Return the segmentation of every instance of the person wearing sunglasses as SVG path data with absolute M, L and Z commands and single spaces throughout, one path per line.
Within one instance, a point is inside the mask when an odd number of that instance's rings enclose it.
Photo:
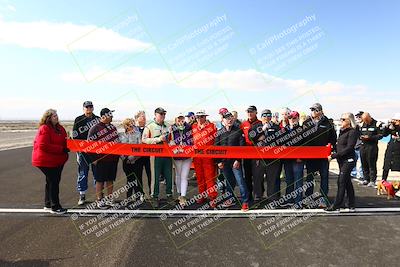
M 237 184 L 239 187 L 241 198 L 241 211 L 249 211 L 249 193 L 244 179 L 243 174 L 241 163 L 242 159 L 231 159 L 233 158 L 225 159 L 219 158 L 215 160 L 219 169 L 222 170 L 224 176 L 227 182 L 227 192 L 229 192 L 229 198 L 222 203 L 222 207 L 227 208 L 235 205 L 236 198 L 234 193 L 234 189 Z M 215 146 L 245 146 L 245 141 L 244 134 L 241 128 L 237 127 L 234 123 L 235 120 L 231 112 L 226 112 L 223 116 L 223 120 L 224 128 L 220 129 L 215 139 Z
M 328 117 L 324 113 L 321 103 L 315 103 L 310 108 L 311 114 L 308 119 L 305 120 L 303 124 L 303 131 L 307 133 L 308 139 L 304 146 L 327 146 L 329 143 L 335 151 L 335 148 L 337 137 L 336 131 L 334 125 L 330 123 Z M 306 182 L 312 186 L 307 187 L 306 194 L 306 198 L 312 195 L 314 191 L 313 181 L 316 173 L 319 173 L 321 181 L 320 186 L 320 192 L 323 198 L 320 202 L 319 208 L 326 208 L 328 201 L 327 197 L 329 189 L 329 163 L 327 159 L 310 159 L 306 161 L 307 177 Z
M 334 211 L 339 210 L 343 206 L 344 202 L 345 193 L 347 193 L 348 203 L 350 210 L 354 210 L 355 204 L 355 196 L 354 189 L 352 183 L 351 176 L 351 172 L 355 165 L 355 153 L 354 148 L 359 137 L 359 133 L 356 128 L 357 126 L 354 115 L 351 113 L 343 113 L 340 120 L 341 124 L 341 127 L 339 136 L 337 140 L 336 150 L 337 151 L 327 158 L 329 160 L 336 159 L 338 163 L 339 167 L 339 174 L 337 182 L 338 187 L 336 197 L 334 203 L 325 210 L 330 211 Z
M 262 199 L 264 195 L 264 175 L 267 183 L 267 202 L 269 203 L 279 199 L 280 195 L 280 175 L 282 168 L 282 164 L 280 159 L 258 159 L 253 161 L 252 170 L 254 179 L 253 183 L 254 203 L 256 203 Z M 275 124 L 272 120 L 273 115 L 270 109 L 264 109 L 261 113 L 261 123 L 255 124 L 249 132 L 249 136 L 254 144 L 257 146 L 272 146 L 275 140 L 274 136 L 281 130 L 278 124 Z
M 176 190 L 179 195 L 177 200 L 182 207 L 186 205 L 186 197 L 188 185 L 188 178 L 192 162 L 192 158 L 186 157 L 175 157 L 173 161 L 175 168 L 175 178 Z M 178 150 L 182 150 L 184 146 L 193 146 L 192 127 L 189 123 L 185 122 L 185 118 L 183 114 L 178 114 L 175 118 L 175 123 L 171 127 L 171 140 L 170 144 L 178 146 Z
M 90 101 L 85 101 L 83 104 L 83 114 L 77 117 L 74 122 L 72 136 L 73 139 L 86 140 L 88 135 L 89 129 L 94 125 L 100 122 L 100 117 L 93 113 L 94 109 L 93 103 Z M 96 165 L 91 164 L 90 157 L 85 153 L 81 152 L 77 152 L 77 162 L 78 166 L 77 181 L 77 188 L 79 195 L 78 205 L 84 205 L 86 199 L 85 195 L 88 188 L 88 179 L 90 165 L 92 170 L 94 181 L 94 185 L 96 178 L 95 171 Z
M 129 208 L 131 203 L 134 202 L 141 204 L 144 200 L 143 182 L 142 177 L 143 169 L 143 165 L 138 162 L 141 157 L 129 155 L 130 156 L 122 155 L 121 157 L 123 165 L 123 170 L 126 176 L 127 180 L 127 206 Z M 135 125 L 135 120 L 131 118 L 127 118 L 122 121 L 122 125 L 125 131 L 119 134 L 119 138 L 121 143 L 132 144 L 141 144 L 141 134 L 139 130 Z M 132 196 L 134 192 L 135 196 Z M 136 201 L 141 200 L 138 202 Z
M 159 199 L 160 175 L 162 175 L 166 181 L 166 193 L 167 201 L 173 201 L 172 184 L 172 158 L 166 157 L 154 157 L 154 160 L 151 183 L 152 187 L 152 196 L 151 203 L 154 208 L 159 208 Z M 169 126 L 165 121 L 166 113 L 167 111 L 161 107 L 157 107 L 154 112 L 154 120 L 149 123 L 145 128 L 143 132 L 142 139 L 142 143 L 149 144 L 157 144 L 161 145 L 169 142 L 170 137 Z
M 288 197 L 288 201 L 284 203 L 283 207 L 293 207 L 296 209 L 303 209 L 302 199 L 303 201 L 303 190 L 302 192 L 304 169 L 305 161 L 299 157 L 295 159 L 286 159 L 282 160 L 284 168 L 285 173 L 286 191 L 286 196 Z M 305 144 L 307 140 L 307 138 L 303 133 L 302 127 L 301 127 L 299 122 L 300 118 L 300 114 L 296 111 L 291 111 L 288 116 L 289 124 L 285 128 L 284 134 L 291 138 L 283 138 L 287 140 L 284 145 L 287 146 L 301 146 Z

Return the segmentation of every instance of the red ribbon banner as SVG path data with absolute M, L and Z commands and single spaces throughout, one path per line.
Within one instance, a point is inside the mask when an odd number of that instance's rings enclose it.
M 203 158 L 247 158 L 254 159 L 258 158 L 271 159 L 277 158 L 286 159 L 306 159 L 327 158 L 331 153 L 331 146 L 294 146 L 290 147 L 280 146 L 261 147 L 249 146 L 210 146 L 206 147 L 186 146 L 170 146 L 166 143 L 161 145 L 135 144 L 131 144 L 107 142 L 67 139 L 67 146 L 71 151 L 98 154 L 128 155 L 139 156 L 174 157 Z

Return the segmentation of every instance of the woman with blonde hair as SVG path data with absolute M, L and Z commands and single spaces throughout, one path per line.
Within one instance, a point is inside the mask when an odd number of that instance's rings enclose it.
M 65 163 L 68 159 L 68 154 L 69 150 L 67 147 L 67 134 L 63 126 L 60 125 L 57 113 L 57 111 L 53 109 L 49 109 L 44 112 L 39 124 L 39 128 L 34 140 L 32 156 L 32 165 L 39 168 L 42 171 L 46 178 L 45 191 L 45 210 L 50 210 L 51 213 L 62 214 L 66 213 L 67 209 L 62 208 L 59 199 L 59 185 L 61 178 L 61 174 Z
M 137 196 L 142 203 L 144 201 L 144 197 L 142 177 L 142 166 L 139 164 L 137 164 L 137 161 L 140 157 L 130 155 L 126 156 L 122 155 L 121 158 L 123 162 L 123 170 L 126 175 L 128 188 L 127 193 L 127 198 L 130 202 L 135 200 Z M 135 120 L 131 118 L 128 118 L 122 121 L 122 125 L 124 129 L 124 132 L 119 134 L 119 136 L 121 143 L 134 144 L 141 144 L 141 134 L 139 130 L 135 125 Z M 135 194 L 132 200 L 133 190 Z
M 355 206 L 355 197 L 354 190 L 351 179 L 351 172 L 355 165 L 355 152 L 354 148 L 359 137 L 359 133 L 356 129 L 357 125 L 353 113 L 344 113 L 341 117 L 341 127 L 339 136 L 337 140 L 336 150 L 337 152 L 328 157 L 329 162 L 332 159 L 337 159 L 339 166 L 339 170 L 340 170 L 337 183 L 338 187 L 336 198 L 334 202 L 331 206 L 326 209 L 328 211 L 333 211 L 338 210 L 342 207 L 344 200 L 345 192 L 347 192 L 348 202 L 350 210 L 354 210 Z

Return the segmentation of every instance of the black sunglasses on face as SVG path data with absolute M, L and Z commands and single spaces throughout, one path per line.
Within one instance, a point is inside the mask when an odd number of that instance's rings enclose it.
M 93 108 L 93 106 L 91 105 L 87 106 L 85 107 L 87 108 Z

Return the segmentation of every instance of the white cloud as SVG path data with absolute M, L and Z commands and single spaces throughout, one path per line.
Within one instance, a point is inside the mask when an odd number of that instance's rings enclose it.
M 193 89 L 216 88 L 240 91 L 245 91 L 261 92 L 271 90 L 288 90 L 293 91 L 297 96 L 311 90 L 323 95 L 332 94 L 337 94 L 349 90 L 353 92 L 363 92 L 367 89 L 360 85 L 355 85 L 349 86 L 335 81 L 319 82 L 312 83 L 305 80 L 294 80 L 275 77 L 252 69 L 244 70 L 225 70 L 220 72 L 200 71 L 195 73 L 183 72 L 171 74 L 171 72 L 165 69 L 145 69 L 138 67 L 126 67 L 110 71 L 96 82 L 102 82 L 121 85 L 125 84 L 154 89 L 161 88 L 172 85 L 181 88 Z M 82 74 L 75 72 L 70 73 L 65 73 L 61 75 L 62 80 L 69 82 L 80 82 L 84 81 Z M 88 76 L 93 76 L 97 73 L 106 72 L 105 70 L 99 68 L 95 68 L 85 74 Z M 177 83 L 172 76 L 174 76 L 183 81 Z
M 174 73 L 175 77 L 190 77 L 177 84 L 168 70 L 160 69 L 145 69 L 138 67 L 126 67 L 111 71 L 95 82 L 119 85 L 133 85 L 134 87 L 154 89 L 161 89 L 172 86 L 177 88 L 192 89 L 202 89 L 219 88 L 230 92 L 235 91 L 235 98 L 238 98 L 237 104 L 246 106 L 253 103 L 242 103 L 243 96 L 248 96 L 248 92 L 262 98 L 265 93 L 273 91 L 282 92 L 292 97 L 292 101 L 288 99 L 289 105 L 297 105 L 306 110 L 311 101 L 320 101 L 329 115 L 335 118 L 339 117 L 341 113 L 349 111 L 354 112 L 361 110 L 369 110 L 374 114 L 379 114 L 375 117 L 383 118 L 390 117 L 399 104 L 394 101 L 387 101 L 379 93 L 368 88 L 362 85 L 348 85 L 336 81 L 312 82 L 302 79 L 286 79 L 270 76 L 251 69 L 247 70 L 226 70 L 219 72 L 200 71 L 196 73 L 183 72 L 179 73 Z M 67 82 L 84 82 L 82 75 L 77 72 L 63 74 L 61 78 Z M 296 98 L 308 92 L 307 94 L 296 102 Z M 261 99 L 255 99 L 254 103 L 259 103 Z M 264 105 L 271 105 L 270 100 Z M 281 98 L 280 103 L 286 103 Z
M 16 9 L 13 5 L 9 4 L 8 3 L 7 8 L 8 10 L 14 12 L 16 12 Z
M 141 51 L 151 47 L 151 44 L 138 40 L 132 38 L 128 38 L 112 30 L 92 25 L 80 25 L 69 23 L 56 23 L 43 21 L 31 22 L 11 22 L 0 20 L 0 43 L 16 45 L 26 48 L 37 48 L 46 49 L 52 51 L 68 51 L 67 46 L 70 43 L 70 49 L 74 50 L 106 51 L 113 52 L 117 51 L 128 52 Z M 81 38 L 77 40 L 80 36 Z

